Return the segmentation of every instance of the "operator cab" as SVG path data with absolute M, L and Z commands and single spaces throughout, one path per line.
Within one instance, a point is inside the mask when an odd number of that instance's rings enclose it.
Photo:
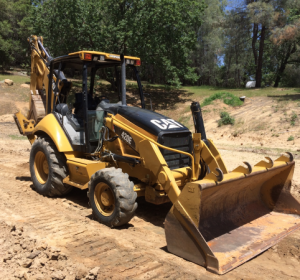
M 137 81 L 137 89 L 139 96 L 141 108 L 145 109 L 144 95 L 137 68 L 141 63 L 139 58 L 126 56 L 109 54 L 100 52 L 83 51 L 52 59 L 50 65 L 50 73 L 49 77 L 53 77 L 54 72 L 59 81 L 49 78 L 49 88 L 52 87 L 55 98 L 50 97 L 47 103 L 47 107 L 48 113 L 52 111 L 61 124 L 74 150 L 87 153 L 93 153 L 97 147 L 100 137 L 101 129 L 104 125 L 104 118 L 107 113 L 113 113 L 117 107 L 123 106 L 127 106 L 126 99 L 126 71 L 131 70 L 130 76 Z M 64 70 L 66 74 L 71 69 L 75 70 L 82 74 L 81 88 L 78 88 L 79 81 L 74 79 L 69 79 L 73 85 L 69 86 L 70 82 L 64 77 Z M 109 80 L 114 91 L 104 95 L 101 91 L 100 78 Z M 125 88 L 125 94 L 121 93 L 123 88 Z M 61 79 L 62 75 L 65 79 Z

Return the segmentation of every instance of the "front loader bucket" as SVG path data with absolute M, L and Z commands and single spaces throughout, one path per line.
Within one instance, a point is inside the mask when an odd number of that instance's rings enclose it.
M 223 181 L 217 183 L 212 180 L 205 179 L 187 184 L 182 191 L 177 202 L 172 207 L 165 220 L 165 230 L 168 250 L 176 255 L 206 267 L 211 271 L 222 274 L 227 272 L 266 250 L 278 242 L 283 238 L 300 227 L 300 205 L 290 192 L 293 173 L 295 164 L 293 160 L 283 156 L 275 161 L 273 167 L 269 168 L 259 166 L 255 166 L 250 174 L 246 175 L 239 172 L 234 172 L 224 175 Z

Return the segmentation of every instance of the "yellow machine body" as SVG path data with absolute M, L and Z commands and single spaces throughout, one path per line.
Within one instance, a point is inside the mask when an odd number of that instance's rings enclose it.
M 108 113 L 105 119 L 105 126 L 109 129 L 110 137 L 118 136 L 115 129 L 117 127 L 129 134 L 135 142 L 135 150 L 120 137 L 111 142 L 105 142 L 102 149 L 118 155 L 138 160 L 138 164 L 133 165 L 125 162 L 102 161 L 100 153 L 93 155 L 93 159 L 83 152 L 74 151 L 69 140 L 54 114 L 46 111 L 47 105 L 45 101 L 44 116 L 40 111 L 36 114 L 35 101 L 41 100 L 35 97 L 47 82 L 48 68 L 43 66 L 34 49 L 32 56 L 31 93 L 30 108 L 28 119 L 19 113 L 14 116 L 21 134 L 26 135 L 33 144 L 37 136 L 46 135 L 50 137 L 57 148 L 66 157 L 69 174 L 63 182 L 81 189 L 86 189 L 92 176 L 96 171 L 113 166 L 117 167 L 138 181 L 133 187 L 139 196 L 144 196 L 147 202 L 159 204 L 171 201 L 173 205 L 165 220 L 165 229 L 168 250 L 178 256 L 204 266 L 209 270 L 219 274 L 223 274 L 252 258 L 275 244 L 287 235 L 300 228 L 300 203 L 291 195 L 291 186 L 295 163 L 292 155 L 288 153 L 283 155 L 274 161 L 268 158 L 252 166 L 248 163 L 244 166 L 240 166 L 231 172 L 228 171 L 218 150 L 211 140 L 203 141 L 200 133 L 192 133 L 193 153 L 189 153 L 159 144 L 155 135 L 133 123 L 119 114 Z M 188 156 L 191 162 L 191 166 L 171 170 L 159 149 L 163 149 Z M 199 176 L 201 172 L 200 160 L 204 161 L 210 171 L 199 181 Z M 118 60 L 120 56 L 103 53 L 95 52 L 108 58 Z M 85 54 L 91 52 L 83 51 L 69 55 L 80 54 L 81 59 L 85 60 Z M 125 57 L 129 59 L 140 59 L 135 57 Z M 48 100 L 48 91 L 45 98 Z

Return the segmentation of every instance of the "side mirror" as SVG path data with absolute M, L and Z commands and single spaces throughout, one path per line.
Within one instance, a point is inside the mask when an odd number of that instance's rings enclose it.
M 151 94 L 149 93 L 144 93 L 144 97 L 145 96 L 149 97 L 150 101 L 151 111 L 153 111 L 152 104 Z

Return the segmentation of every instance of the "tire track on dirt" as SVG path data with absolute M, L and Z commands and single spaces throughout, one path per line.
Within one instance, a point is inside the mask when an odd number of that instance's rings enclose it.
M 176 279 L 180 274 L 180 277 L 192 279 L 198 276 L 187 269 L 181 268 L 178 272 L 178 266 L 166 260 L 170 255 L 163 251 L 159 253 L 153 254 L 153 248 L 142 247 L 138 248 L 137 244 L 131 244 L 121 238 L 111 237 L 109 231 L 113 231 L 116 236 L 116 231 L 99 224 L 97 222 L 90 220 L 91 210 L 79 207 L 70 207 L 65 199 L 52 199 L 44 197 L 36 193 L 32 188 L 32 182 L 28 180 L 22 181 L 29 174 L 23 170 L 12 169 L 0 164 L 0 176 L 2 180 L 0 187 L 2 197 L 1 201 L 10 200 L 9 205 L 0 203 L 0 209 L 5 208 L 5 215 L 10 216 L 17 215 L 17 219 L 31 228 L 34 235 L 61 248 L 64 247 L 68 254 L 78 261 L 83 262 L 90 266 L 95 265 L 100 266 L 104 268 L 100 275 L 104 278 L 109 277 L 113 279 L 140 279 L 163 278 Z M 22 172 L 23 176 L 15 176 Z M 172 254 L 172 258 L 176 258 Z
M 150 205 L 140 205 L 137 215 L 128 226 L 120 229 L 111 229 L 91 219 L 91 210 L 87 205 L 86 191 L 75 190 L 65 198 L 49 198 L 41 196 L 33 190 L 26 164 L 14 165 L 12 159 L 4 163 L 0 162 L 0 219 L 20 221 L 28 228 L 33 236 L 61 249 L 67 253 L 76 263 L 83 263 L 88 267 L 100 266 L 99 278 L 104 279 L 155 279 L 159 278 L 178 279 L 215 279 L 219 278 L 228 279 L 240 279 L 246 276 L 250 279 L 289 279 L 297 274 L 299 263 L 290 264 L 286 251 L 282 251 L 282 247 L 294 248 L 291 242 L 293 240 L 300 240 L 300 231 L 284 239 L 285 243 L 281 243 L 258 257 L 223 276 L 217 276 L 208 272 L 203 268 L 166 252 L 163 225 L 163 219 L 169 208 L 154 208 Z M 277 250 L 283 253 L 279 257 Z M 283 264 L 278 266 L 279 261 Z

